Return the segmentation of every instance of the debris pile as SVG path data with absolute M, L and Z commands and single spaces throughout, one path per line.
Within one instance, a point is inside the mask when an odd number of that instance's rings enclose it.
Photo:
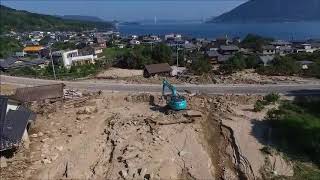
M 235 132 L 222 121 L 237 114 L 235 107 L 239 104 L 252 104 L 260 97 L 230 95 L 222 96 L 211 96 L 193 94 L 185 95 L 188 102 L 188 110 L 177 113 L 167 114 L 162 111 L 166 103 L 160 95 L 148 94 L 132 94 L 116 93 L 108 94 L 79 92 L 72 90 L 66 90 L 65 95 L 69 97 L 62 101 L 49 101 L 43 102 L 43 106 L 35 104 L 41 111 L 38 122 L 30 135 L 31 143 L 29 152 L 17 153 L 25 158 L 16 157 L 15 162 L 21 161 L 19 166 L 10 161 L 2 162 L 1 166 L 7 166 L 5 172 L 0 172 L 0 176 L 13 179 L 22 178 L 39 179 L 43 178 L 58 179 L 161 179 L 253 179 L 252 170 L 249 162 L 243 154 L 237 141 Z M 46 105 L 55 107 L 55 111 L 44 110 Z M 21 173 L 12 176 L 16 170 Z
M 67 99 L 81 98 L 83 96 L 82 92 L 76 90 L 70 89 L 65 89 L 63 90 L 64 96 L 64 98 Z

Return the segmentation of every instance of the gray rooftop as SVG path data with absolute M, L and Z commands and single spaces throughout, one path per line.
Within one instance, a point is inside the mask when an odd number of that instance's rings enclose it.
M 239 49 L 239 47 L 234 45 L 221 45 L 220 48 L 221 50 L 226 51 L 238 51 Z

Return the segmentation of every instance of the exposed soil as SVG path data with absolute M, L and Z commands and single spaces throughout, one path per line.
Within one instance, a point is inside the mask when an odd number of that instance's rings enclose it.
M 167 114 L 166 103 L 158 94 L 103 93 L 102 95 L 93 94 L 83 97 L 59 102 L 33 105 L 32 109 L 38 113 L 37 121 L 28 133 L 31 141 L 30 148 L 20 148 L 11 158 L 7 159 L 7 167 L 1 168 L 0 176 L 4 179 L 254 179 L 258 176 L 255 168 L 251 165 L 256 157 L 249 159 L 250 154 L 244 154 L 242 148 L 246 141 L 240 141 L 236 138 L 244 134 L 239 134 L 235 128 L 223 122 L 231 117 L 239 117 L 238 105 L 253 105 L 260 96 L 208 96 L 202 95 L 190 96 L 186 95 L 188 102 L 188 108 L 199 113 L 202 117 L 194 117 L 186 116 L 186 112 L 171 113 Z

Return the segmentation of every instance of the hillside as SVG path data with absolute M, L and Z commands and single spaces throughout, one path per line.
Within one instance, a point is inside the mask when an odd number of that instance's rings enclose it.
M 281 22 L 304 21 L 311 21 L 320 20 L 320 0 L 251 0 L 222 15 L 212 19 L 212 20 L 208 22 Z
M 59 16 L 63 19 L 74 20 L 86 21 L 95 22 L 102 22 L 105 21 L 101 19 L 101 18 L 93 16 L 89 16 L 75 15 L 65 15 L 63 16 Z
M 19 31 L 46 30 L 75 30 L 73 31 L 90 30 L 95 28 L 100 29 L 109 29 L 113 27 L 112 23 L 106 22 L 78 21 L 80 20 L 68 20 L 53 16 L 34 13 L 29 12 L 20 10 L 17 10 L 1 5 L 0 8 L 1 23 L 0 32 L 5 32 L 10 30 Z

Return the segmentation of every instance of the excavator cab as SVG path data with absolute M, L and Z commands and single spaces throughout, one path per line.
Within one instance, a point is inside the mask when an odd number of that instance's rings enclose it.
M 186 99 L 182 96 L 178 95 L 178 94 L 175 87 L 168 82 L 167 80 L 163 80 L 163 86 L 162 95 L 165 96 L 165 89 L 168 88 L 171 92 L 171 94 L 167 96 L 167 104 L 170 108 L 171 109 L 176 111 L 185 110 L 187 107 L 187 103 Z
M 171 109 L 179 111 L 180 110 L 185 110 L 187 107 L 187 103 L 186 99 L 182 96 L 178 96 L 176 97 L 172 97 L 168 104 Z

